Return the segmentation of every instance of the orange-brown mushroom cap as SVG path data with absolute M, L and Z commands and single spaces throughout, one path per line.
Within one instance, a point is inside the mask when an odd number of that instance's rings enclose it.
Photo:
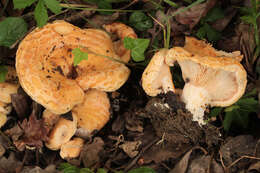
M 168 51 L 167 49 L 163 49 L 159 51 L 152 57 L 152 58 L 150 62 L 144 71 L 142 77 L 142 86 L 145 92 L 150 96 L 155 96 L 161 93 L 166 93 L 170 91 L 174 92 L 175 90 L 174 85 L 172 79 L 172 77 L 169 66 L 165 63 L 165 58 Z
M 67 158 L 71 159 L 69 158 L 75 158 L 79 156 L 84 144 L 84 140 L 78 137 L 76 137 L 71 140 L 67 142 L 62 145 L 60 151 L 60 155 L 63 159 Z
M 51 131 L 48 141 L 45 143 L 46 147 L 47 147 L 52 150 L 59 150 L 64 143 L 68 142 L 75 133 L 77 128 L 77 117 L 75 116 L 73 116 L 73 121 L 66 119 L 61 117 L 55 125 Z
M 78 121 L 78 125 L 81 130 L 90 135 L 94 130 L 100 130 L 108 121 L 110 117 L 110 113 L 109 111 L 110 107 L 110 103 L 106 93 L 95 89 L 91 89 L 86 92 L 85 97 L 83 103 L 76 105 L 72 110 L 72 114 L 77 117 Z
M 183 79 L 186 81 L 182 94 L 182 99 L 186 104 L 186 108 L 193 113 L 194 117 L 193 118 L 203 124 L 202 120 L 204 113 L 206 105 L 217 106 L 228 106 L 234 103 L 244 94 L 246 86 L 247 80 L 247 75 L 245 70 L 240 63 L 241 57 L 240 53 L 227 53 L 223 52 L 217 53 L 218 52 L 204 42 L 188 37 L 186 45 L 182 48 L 183 47 L 175 47 L 169 50 L 165 60 L 168 65 L 172 65 L 176 60 L 181 67 Z
M 94 88 L 105 91 L 114 91 L 124 84 L 124 83 L 128 78 L 130 71 L 125 65 L 107 58 L 108 56 L 119 60 L 120 58 L 114 50 L 113 44 L 109 36 L 106 32 L 96 29 L 89 29 L 83 30 L 64 21 L 57 21 L 46 25 L 42 28 L 38 28 L 26 36 L 19 46 L 16 58 L 16 68 L 21 85 L 26 92 L 36 101 L 41 104 L 52 112 L 58 114 L 62 114 L 67 112 L 72 109 L 75 105 L 81 103 L 84 97 L 84 91 L 90 88 Z M 71 51 L 75 48 L 81 48 L 81 50 L 88 53 L 88 60 L 83 60 L 75 67 L 73 67 L 73 61 L 74 57 Z

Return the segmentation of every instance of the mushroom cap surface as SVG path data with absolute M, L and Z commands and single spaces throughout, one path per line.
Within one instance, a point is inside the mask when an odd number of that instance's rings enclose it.
M 165 63 L 165 58 L 168 52 L 168 50 L 166 49 L 162 49 L 156 53 L 152 58 L 150 62 L 144 71 L 142 75 L 142 86 L 146 93 L 150 96 L 155 96 L 161 93 L 166 93 L 169 91 L 175 91 L 174 85 L 172 80 L 172 76 L 170 71 L 170 67 L 166 64 Z
M 43 112 L 42 117 L 43 119 L 45 124 L 50 128 L 52 128 L 58 121 L 60 117 L 60 116 L 59 114 L 55 114 L 50 111 L 47 109 L 46 108 Z
M 95 130 L 100 130 L 108 121 L 110 117 L 110 113 L 109 111 L 110 107 L 110 103 L 106 93 L 102 91 L 100 91 L 96 89 L 91 89 L 86 92 L 83 103 L 76 105 L 72 110 L 72 114 L 77 117 L 78 121 L 78 126 L 87 133 L 90 134 Z
M 6 114 L 5 114 L 1 112 L 0 113 L 0 128 L 6 123 L 7 119 L 7 118 Z
M 71 140 L 67 142 L 62 145 L 60 151 L 60 155 L 63 159 L 68 158 L 75 158 L 79 156 L 80 154 L 80 152 L 84 145 L 84 140 L 82 138 L 76 137 Z
M 68 112 L 77 104 L 82 103 L 84 96 L 84 90 L 91 88 L 96 88 L 105 91 L 113 91 L 119 88 L 128 78 L 130 71 L 124 64 L 114 61 L 106 57 L 112 57 L 119 60 L 121 58 L 115 53 L 112 41 L 107 33 L 101 30 L 95 29 L 87 29 L 83 30 L 64 21 L 57 21 L 46 25 L 42 28 L 37 28 L 25 37 L 19 46 L 16 56 L 16 69 L 21 85 L 28 95 L 34 100 L 39 103 L 52 112 L 58 114 L 62 114 Z M 88 53 L 88 60 L 83 60 L 74 68 L 73 63 L 74 56 L 72 53 L 73 48 L 79 48 L 83 51 Z
M 45 144 L 45 146 L 52 150 L 57 150 L 61 148 L 62 144 L 68 142 L 75 133 L 77 128 L 77 117 L 73 116 L 73 121 L 66 119 L 61 117 L 55 125 L 51 131 L 48 141 Z
M 4 113 L 5 114 L 9 114 L 11 112 L 12 108 L 11 104 L 8 104 L 0 101 L 0 112 Z

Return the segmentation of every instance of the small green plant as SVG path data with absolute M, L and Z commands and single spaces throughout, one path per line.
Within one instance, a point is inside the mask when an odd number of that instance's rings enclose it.
M 0 24 L 0 46 L 2 46 L 11 47 L 15 42 L 26 34 L 27 30 L 27 24 L 22 18 L 16 17 L 8 17 L 1 21 Z
M 107 173 L 107 171 L 105 169 L 101 168 L 97 169 L 97 171 L 95 172 L 92 170 L 88 168 L 79 168 L 68 163 L 64 163 L 60 164 L 60 165 L 58 169 L 64 173 Z M 130 173 L 156 173 L 152 168 L 146 167 L 142 167 L 134 169 L 133 169 L 127 172 Z M 118 173 L 124 173 L 121 171 L 117 171 L 119 172 L 115 172 Z
M 209 23 L 212 22 L 213 22 L 219 19 L 224 18 L 224 12 L 221 8 L 217 7 L 214 8 L 208 12 L 206 16 L 200 20 L 200 27 L 195 35 L 201 39 L 207 38 L 209 40 L 207 41 L 213 42 L 218 41 L 221 37 L 221 33 L 217 31 L 213 28 L 211 27 Z
M 48 17 L 47 8 L 51 10 L 50 11 L 56 14 L 59 14 L 61 11 L 61 7 L 59 1 L 55 0 L 13 0 L 15 10 L 16 9 L 20 9 L 25 8 L 30 6 L 37 1 L 38 1 L 36 6 L 34 10 L 34 17 L 37 23 L 37 26 L 40 27 L 44 26 L 47 22 L 48 21 Z
M 211 114 L 210 112 L 210 117 L 214 117 L 218 115 L 222 112 L 224 111 L 225 116 L 224 117 L 223 126 L 225 131 L 229 131 L 233 124 L 234 125 L 244 128 L 247 128 L 249 120 L 249 115 L 252 113 L 256 112 L 258 109 L 258 102 L 255 98 L 256 92 L 256 90 L 253 90 L 253 91 L 245 95 L 239 100 L 234 104 L 225 108 L 216 107 L 212 109 Z
M 137 11 L 138 12 L 133 12 L 130 16 L 129 20 L 129 24 L 139 31 L 146 31 L 148 29 L 153 27 L 153 23 L 152 19 L 145 14 L 145 13 Z
M 72 54 L 74 55 L 73 64 L 75 66 L 76 66 L 83 60 L 88 60 L 88 53 L 81 51 L 81 49 L 80 48 L 76 48 L 72 50 Z
M 144 53 L 145 51 L 148 47 L 150 40 L 148 39 L 135 39 L 127 37 L 126 38 L 125 37 L 123 41 L 124 43 L 124 47 L 127 49 L 131 50 L 131 56 L 133 60 L 137 62 L 144 61 L 145 59 Z
M 254 36 L 256 45 L 254 56 L 254 58 L 252 62 L 254 62 L 259 55 L 260 53 L 260 41 L 258 27 L 258 22 L 257 22 L 260 15 L 259 7 L 260 5 L 260 1 L 258 0 L 251 0 L 251 7 L 242 7 L 241 6 L 240 11 L 245 15 L 241 17 L 242 21 L 243 21 L 249 24 L 253 27 L 254 32 Z

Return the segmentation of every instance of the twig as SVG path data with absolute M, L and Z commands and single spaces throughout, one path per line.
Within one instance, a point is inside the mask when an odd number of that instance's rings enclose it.
M 250 159 L 260 160 L 260 158 L 257 157 L 244 155 L 245 156 L 242 156 L 233 162 L 228 166 L 227 165 L 227 169 L 229 169 L 236 164 L 236 163 L 245 158 Z
M 225 165 L 223 161 L 223 157 L 221 156 L 223 156 L 221 152 L 222 151 L 219 151 L 220 159 L 221 164 L 225 171 L 227 168 Z

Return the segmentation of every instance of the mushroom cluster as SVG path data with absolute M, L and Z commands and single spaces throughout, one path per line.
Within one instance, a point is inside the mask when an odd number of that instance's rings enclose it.
M 160 93 L 166 93 L 169 91 L 175 92 L 174 86 L 169 68 L 177 62 L 181 69 L 183 78 L 185 82 L 185 85 L 182 91 L 181 98 L 186 105 L 186 109 L 190 111 L 193 115 L 193 120 L 198 122 L 201 126 L 206 123 L 203 119 L 205 110 L 207 106 L 218 106 L 223 107 L 231 105 L 237 101 L 242 96 L 245 91 L 247 80 L 247 74 L 240 62 L 243 57 L 239 51 L 229 53 L 222 51 L 215 50 L 212 46 L 202 41 L 200 41 L 192 37 L 186 37 L 185 46 L 183 47 L 174 47 L 169 50 L 163 49 L 156 53 L 142 75 L 142 86 L 146 93 L 151 96 L 155 96 Z
M 19 87 L 19 86 L 16 73 L 15 68 L 9 66 L 7 67 L 8 73 L 7 71 L 5 82 L 0 83 L 0 127 L 2 127 L 5 123 L 7 120 L 7 116 L 11 111 L 12 110 L 11 103 L 11 94 L 16 94 Z
M 116 90 L 122 86 L 129 77 L 130 71 L 124 64 L 118 61 L 127 62 L 130 60 L 130 51 L 124 48 L 122 40 L 126 37 L 137 38 L 135 32 L 129 27 L 121 23 L 115 23 L 104 26 L 106 32 L 98 29 L 81 29 L 64 21 L 56 21 L 46 25 L 42 28 L 37 28 L 25 37 L 19 46 L 16 56 L 16 68 L 20 84 L 26 93 L 35 101 L 43 105 L 46 109 L 43 114 L 43 118 L 47 125 L 53 128 L 49 136 L 49 141 L 46 142 L 46 146 L 53 150 L 61 149 L 60 154 L 63 158 L 68 157 L 77 157 L 84 141 L 77 138 L 71 139 L 74 135 L 77 129 L 85 133 L 90 134 L 95 130 L 99 130 L 106 124 L 109 119 L 110 113 L 109 114 L 110 103 L 106 92 L 111 92 Z M 88 59 L 82 61 L 76 66 L 73 65 L 74 56 L 72 52 L 74 48 L 78 48 L 82 51 L 88 53 Z M 67 113 L 71 110 L 73 120 L 69 120 L 58 115 Z M 113 42 L 108 33 L 115 33 L 121 40 Z

